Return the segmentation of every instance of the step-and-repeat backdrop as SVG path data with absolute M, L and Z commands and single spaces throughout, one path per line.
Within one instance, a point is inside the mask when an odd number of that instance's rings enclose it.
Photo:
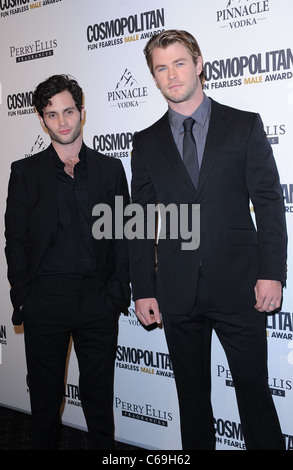
M 0 404 L 30 412 L 22 329 L 11 325 L 11 308 L 4 253 L 4 215 L 11 162 L 44 149 L 50 142 L 40 125 L 31 103 L 32 93 L 38 83 L 53 74 L 64 73 L 74 76 L 84 89 L 86 120 L 84 128 L 84 139 L 87 145 L 123 162 L 129 182 L 133 134 L 158 119 L 166 111 L 166 103 L 155 86 L 144 59 L 143 47 L 150 36 L 165 29 L 174 28 L 189 30 L 198 39 L 205 60 L 206 76 L 205 93 L 217 100 L 242 109 L 260 112 L 278 165 L 283 188 L 289 236 L 288 281 L 281 312 L 267 318 L 267 333 L 269 352 L 269 383 L 280 418 L 288 449 L 293 447 L 293 339 L 292 246 L 290 236 L 293 232 L 293 165 L 292 161 L 293 103 L 292 0 L 207 0 L 203 2 L 192 0 L 108 0 L 0 0 L 0 117 L 1 121 L 0 198 Z M 136 319 L 132 303 L 127 316 L 121 315 L 115 370 L 115 389 L 114 408 L 117 440 L 135 444 L 148 449 L 180 449 L 179 415 L 174 378 L 163 329 L 145 330 Z M 218 340 L 214 336 L 212 371 L 214 416 L 218 450 L 245 450 L 232 380 L 226 359 Z M 75 427 L 86 428 L 79 397 L 77 361 L 72 347 L 69 352 L 64 401 L 63 422 Z

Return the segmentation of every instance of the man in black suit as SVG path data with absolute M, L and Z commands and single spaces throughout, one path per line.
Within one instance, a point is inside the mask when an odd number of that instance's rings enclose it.
M 214 329 L 226 353 L 236 392 L 241 422 L 247 449 L 284 449 L 284 444 L 279 423 L 267 382 L 266 313 L 279 308 L 286 276 L 286 250 L 287 240 L 282 192 L 275 162 L 258 114 L 238 110 L 222 105 L 207 97 L 203 91 L 204 75 L 202 54 L 196 41 L 188 32 L 173 30 L 163 32 L 151 38 L 144 49 L 147 62 L 156 84 L 168 102 L 168 112 L 153 125 L 134 135 L 132 162 L 132 201 L 146 209 L 151 205 L 178 208 L 178 214 L 184 206 L 190 213 L 197 204 L 200 211 L 200 243 L 198 249 L 183 249 L 183 231 L 171 221 L 164 226 L 164 237 L 159 239 L 155 257 L 155 240 L 147 237 L 130 242 L 130 271 L 137 316 L 144 325 L 160 323 L 162 318 L 175 376 L 180 408 L 182 444 L 184 449 L 215 449 L 215 437 L 211 401 L 210 354 L 212 329 Z M 191 134 L 184 130 L 185 120 L 194 119 Z M 257 230 L 251 217 L 250 198 L 254 208 Z M 191 163 L 186 160 L 191 145 Z M 173 236 L 177 229 L 179 236 Z
M 51 137 L 51 144 L 45 151 L 13 163 L 11 169 L 5 218 L 6 254 L 8 266 L 8 276 L 11 286 L 11 298 L 14 308 L 13 323 L 17 325 L 23 322 L 33 425 L 33 449 L 51 450 L 57 448 L 60 419 L 60 407 L 63 401 L 65 365 L 70 338 L 72 336 L 79 366 L 80 377 L 79 392 L 88 428 L 91 449 L 112 449 L 114 444 L 113 405 L 113 373 L 119 312 L 127 310 L 130 298 L 128 272 L 128 259 L 127 240 L 92 236 L 92 228 L 96 219 L 92 210 L 98 203 L 107 204 L 114 212 L 115 196 L 122 198 L 125 206 L 129 201 L 127 182 L 121 162 L 98 153 L 87 147 L 82 139 L 82 122 L 84 114 L 82 89 L 75 80 L 65 75 L 55 75 L 38 85 L 32 98 L 41 122 Z

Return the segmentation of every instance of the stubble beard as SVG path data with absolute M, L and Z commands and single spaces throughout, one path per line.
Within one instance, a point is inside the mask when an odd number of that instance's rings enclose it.
M 72 134 L 67 140 L 65 135 L 63 140 L 61 136 L 60 138 L 57 134 L 52 131 L 47 127 L 47 129 L 51 139 L 55 142 L 62 145 L 69 145 L 75 142 L 80 135 L 81 133 L 81 125 L 77 126 Z
M 167 91 L 163 92 L 164 97 L 169 101 L 173 103 L 182 103 L 187 101 L 191 99 L 196 93 L 201 84 L 200 80 L 197 78 L 193 84 L 189 87 L 183 95 L 177 97 L 172 95 L 172 94 Z

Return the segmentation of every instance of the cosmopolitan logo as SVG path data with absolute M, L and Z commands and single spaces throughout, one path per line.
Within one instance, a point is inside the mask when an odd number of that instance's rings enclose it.
M 9 117 L 14 116 L 26 114 L 31 114 L 35 113 L 32 101 L 33 93 L 32 91 L 28 92 L 21 92 L 7 95 L 7 101 L 8 115 Z
M 7 326 L 1 325 L 0 326 L 0 345 L 5 344 L 5 345 L 7 344 L 6 327 Z
M 5 325 L 0 325 L 0 366 L 2 363 L 2 345 L 7 345 L 6 327 Z
M 10 46 L 10 57 L 15 59 L 16 63 L 19 63 L 37 59 L 52 56 L 54 55 L 54 49 L 56 49 L 58 44 L 56 39 L 42 41 L 37 39 L 34 43 L 18 46 Z
M 246 449 L 245 445 L 242 431 L 241 424 L 233 421 L 221 419 L 214 419 L 214 425 L 216 437 L 216 442 L 235 449 L 242 450 Z
M 268 377 L 268 384 L 272 395 L 285 398 L 287 391 L 291 391 L 292 387 L 292 381 L 288 379 L 282 378 L 272 377 Z M 234 388 L 234 384 L 233 382 L 231 373 L 229 369 L 222 365 L 217 365 L 217 377 L 224 380 L 226 386 Z
M 267 315 L 267 322 L 266 326 L 267 330 L 267 336 L 274 338 L 286 340 L 293 340 L 293 314 L 290 312 L 278 312 L 273 315 Z
M 45 6 L 57 3 L 63 0 L 45 0 L 41 1 L 33 0 L 0 0 L 0 18 L 4 18 L 13 15 L 36 9 Z
M 286 450 L 293 450 L 293 436 L 288 434 L 283 434 L 283 435 L 285 439 Z
M 283 194 L 284 195 L 285 211 L 287 213 L 293 213 L 293 184 L 282 184 Z
M 215 60 L 211 62 L 206 62 L 204 67 L 206 76 L 206 81 L 205 88 L 219 88 L 243 85 L 250 85 L 287 79 L 291 79 L 293 75 L 290 69 L 293 65 L 293 56 L 291 48 L 261 53 L 256 53 L 249 56 L 242 56 L 225 59 Z M 246 77 L 242 79 L 245 75 Z
M 10 8 L 13 8 L 18 6 L 22 6 L 30 3 L 30 0 L 0 0 L 0 11 L 4 11 Z
M 172 365 L 169 353 L 149 351 L 150 350 L 145 350 L 123 346 L 118 345 L 116 349 L 116 367 L 149 374 L 154 375 L 160 375 L 168 377 L 174 377 Z
M 0 18 L 2 18 L 29 10 L 29 6 L 30 0 L 0 0 Z
M 151 37 L 154 34 L 158 33 L 165 24 L 164 9 L 162 8 L 131 15 L 127 17 L 118 18 L 89 25 L 86 32 L 88 44 L 88 49 L 95 49 L 99 47 L 104 47 L 127 43 Z
M 67 383 L 65 387 L 64 398 L 68 404 L 81 407 L 82 406 L 81 404 L 80 397 L 79 388 L 77 385 L 69 384 Z
M 169 421 L 170 423 L 173 419 L 172 413 L 161 409 L 155 408 L 150 404 L 142 404 L 129 402 L 125 401 L 118 397 L 115 397 L 114 402 L 114 409 L 120 410 L 123 417 L 131 418 L 137 420 L 167 427 Z
M 242 56 L 208 62 L 205 65 L 206 81 L 217 80 L 225 78 L 234 78 L 243 77 L 245 73 L 252 75 L 263 73 L 270 73 L 288 71 L 293 64 L 293 58 L 292 49 L 286 49 L 271 51 L 263 53 L 264 54 L 259 53 L 248 56 Z
M 95 135 L 93 138 L 93 148 L 98 151 L 104 153 L 109 156 L 118 158 L 125 157 L 129 157 L 132 146 L 133 134 L 129 132 L 122 133 L 99 135 Z
M 246 0 L 229 0 L 227 5 L 225 9 L 219 10 L 216 13 L 216 19 L 218 24 L 222 27 L 229 27 L 232 29 L 256 25 L 258 20 L 262 20 L 267 19 L 267 15 L 269 11 L 269 0 L 259 1 L 257 2 L 249 0 L 249 4 Z

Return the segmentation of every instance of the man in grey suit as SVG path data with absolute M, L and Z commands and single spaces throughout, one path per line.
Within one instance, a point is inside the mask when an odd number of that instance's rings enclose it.
M 165 115 L 150 127 L 135 134 L 133 144 L 132 167 L 132 201 L 146 209 L 149 204 L 174 205 L 179 211 L 183 204 L 191 212 L 195 204 L 200 207 L 200 247 L 192 250 L 182 249 L 183 236 L 171 236 L 172 225 L 166 227 L 166 236 L 159 240 L 155 253 L 155 239 L 134 239 L 130 244 L 130 258 L 131 280 L 137 316 L 144 325 L 160 323 L 162 318 L 174 370 L 180 409 L 182 443 L 184 449 L 215 449 L 215 437 L 211 402 L 210 357 L 211 331 L 215 330 L 226 353 L 235 387 L 246 449 L 284 449 L 284 442 L 267 380 L 266 314 L 280 308 L 286 276 L 286 251 L 287 239 L 282 191 L 275 162 L 259 115 L 227 107 L 207 97 L 203 91 L 204 75 L 202 54 L 195 38 L 186 31 L 169 30 L 153 36 L 144 49 L 147 62 L 156 84 L 167 101 L 168 109 Z M 257 231 L 251 216 L 250 199 L 253 203 L 256 219 Z M 191 120 L 192 130 L 185 128 Z

